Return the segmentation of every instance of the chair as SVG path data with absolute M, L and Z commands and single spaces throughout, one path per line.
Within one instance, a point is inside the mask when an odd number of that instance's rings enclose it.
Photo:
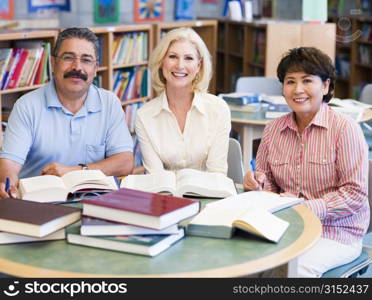
M 282 95 L 282 85 L 277 78 L 263 77 L 239 77 L 237 81 L 235 92 L 247 92 L 260 93 L 268 95 Z
M 372 104 L 372 83 L 364 86 L 361 92 L 359 100 L 364 103 L 371 104 Z
M 242 153 L 241 149 L 240 144 L 236 139 L 232 138 L 229 139 L 228 158 L 228 169 L 227 176 L 232 179 L 235 183 L 242 184 L 243 182 L 244 171 L 243 167 L 242 158 Z
M 355 278 L 365 273 L 372 262 L 372 246 L 363 245 L 363 249 L 361 255 L 353 261 L 351 262 L 332 269 L 326 272 L 321 276 L 324 278 Z M 372 160 L 369 160 L 368 191 L 368 198 L 370 206 L 370 211 L 372 216 Z M 370 219 L 369 227 L 367 231 L 367 235 L 372 235 L 372 222 Z

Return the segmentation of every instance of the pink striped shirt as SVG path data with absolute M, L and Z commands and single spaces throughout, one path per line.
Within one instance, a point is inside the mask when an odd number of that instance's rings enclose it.
M 369 223 L 368 184 L 368 147 L 363 134 L 358 124 L 354 121 L 331 110 L 324 102 L 319 111 L 311 122 L 300 135 L 292 113 L 270 122 L 265 128 L 257 156 L 257 170 L 264 172 L 267 178 L 263 189 L 275 192 L 289 192 L 295 195 L 306 199 L 305 203 L 321 220 L 323 227 L 322 236 L 346 244 L 354 242 L 362 238 L 366 231 Z

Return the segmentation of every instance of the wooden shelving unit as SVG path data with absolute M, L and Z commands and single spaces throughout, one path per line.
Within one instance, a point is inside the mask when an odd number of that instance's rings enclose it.
M 153 24 L 154 28 L 154 47 L 159 42 L 163 34 L 173 29 L 183 27 L 190 27 L 196 31 L 201 37 L 205 43 L 210 53 L 212 58 L 213 72 L 213 76 L 210 83 L 209 88 L 209 92 L 215 93 L 216 87 L 216 60 L 217 38 L 217 20 L 197 20 L 193 21 L 173 22 L 168 22 Z
M 217 70 L 217 93 L 223 93 L 234 92 L 236 81 L 240 76 L 257 76 L 276 77 L 276 67 L 282 56 L 286 51 L 292 48 L 302 46 L 314 46 L 319 48 L 325 52 L 333 58 L 335 57 L 335 47 L 334 43 L 335 31 L 335 24 L 323 24 L 319 25 L 315 24 L 291 23 L 280 22 L 267 24 L 241 21 L 234 21 L 226 19 L 218 19 L 218 26 Z M 319 36 L 327 34 L 327 39 L 319 39 Z
M 0 48 L 14 48 L 14 42 L 22 40 L 38 40 L 46 42 L 49 42 L 52 47 L 56 40 L 58 34 L 58 30 L 4 30 L 0 32 Z M 34 85 L 16 88 L 0 90 L 0 117 L 1 121 L 6 120 L 7 116 L 3 117 L 3 112 L 2 111 L 5 104 L 7 108 L 6 110 L 9 111 L 16 100 L 25 93 L 43 86 L 39 84 L 40 85 Z M 0 146 L 2 143 L 2 130 L 0 130 Z
M 350 83 L 351 87 L 350 94 L 351 98 L 359 99 L 359 98 L 362 87 L 363 86 L 368 83 L 372 83 L 372 17 L 353 17 L 354 30 L 360 34 L 357 39 L 353 40 L 351 48 L 351 74 L 352 74 Z M 368 38 L 365 34 L 367 27 L 369 31 L 369 35 Z
M 147 33 L 148 39 L 147 48 L 147 52 L 149 56 L 153 47 L 153 29 L 151 25 L 147 24 L 130 24 L 122 26 L 114 26 L 106 27 L 102 26 L 89 28 L 97 35 L 97 37 L 103 40 L 102 44 L 103 48 L 101 51 L 102 55 L 102 64 L 99 66 L 97 74 L 102 76 L 102 85 L 101 87 L 112 91 L 114 83 L 113 80 L 113 72 L 118 69 L 131 68 L 137 66 L 148 66 L 148 60 L 116 65 L 113 64 L 113 43 L 115 36 L 120 35 L 136 32 L 143 32 Z M 122 105 L 132 104 L 138 102 L 142 102 L 144 101 L 143 97 L 138 99 L 132 99 L 124 101 Z M 144 98 L 147 100 L 151 98 L 151 94 Z
M 329 20 L 335 23 L 340 23 L 344 25 L 337 25 L 336 52 L 336 69 L 338 74 L 336 82 L 335 96 L 339 98 L 349 98 L 358 99 L 361 89 L 364 84 L 372 82 L 372 34 L 366 38 L 364 33 L 369 27 L 372 32 L 372 17 L 352 16 L 340 16 L 330 15 Z
M 148 66 L 148 59 L 153 47 L 153 40 L 154 36 L 153 31 L 153 26 L 150 24 L 128 24 L 128 25 L 109 27 L 94 27 L 90 28 L 103 42 L 101 43 L 104 48 L 100 50 L 102 54 L 102 63 L 99 68 L 97 74 L 98 76 L 102 76 L 102 83 L 101 87 L 113 91 L 114 89 L 114 72 L 122 69 L 125 70 L 138 66 L 144 67 Z M 114 50 L 114 38 L 122 35 L 134 33 L 138 33 L 141 32 L 147 34 L 147 59 L 123 64 L 114 64 L 113 58 Z M 152 98 L 151 88 L 149 87 L 147 96 L 131 99 L 122 100 L 123 109 L 127 112 L 131 111 L 129 106 L 145 102 Z M 138 144 L 133 128 L 129 123 L 128 126 L 131 131 L 135 146 L 134 153 L 136 155 Z M 134 173 L 138 174 L 143 172 L 144 170 L 139 161 L 137 161 Z M 129 113 L 126 114 L 127 122 L 130 118 L 130 123 L 134 120 L 135 110 L 129 117 Z M 151 76 L 148 72 L 147 77 Z

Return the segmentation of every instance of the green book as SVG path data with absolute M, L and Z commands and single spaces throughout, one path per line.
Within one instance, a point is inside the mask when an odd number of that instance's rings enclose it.
M 80 226 L 72 226 L 67 229 L 67 241 L 72 244 L 76 244 L 86 246 L 100 248 L 104 249 L 137 254 L 148 256 L 155 256 L 166 250 L 174 243 L 183 238 L 184 234 L 184 229 L 180 228 L 176 234 L 162 235 L 132 235 L 128 236 L 124 235 L 110 236 L 82 236 L 80 233 Z

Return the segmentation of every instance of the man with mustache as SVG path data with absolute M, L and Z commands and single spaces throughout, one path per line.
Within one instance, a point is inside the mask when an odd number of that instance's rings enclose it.
M 133 169 L 133 143 L 128 129 L 126 125 L 124 113 L 119 100 L 113 93 L 92 85 L 93 80 L 97 72 L 98 62 L 98 40 L 94 33 L 86 28 L 68 28 L 60 33 L 53 51 L 52 62 L 54 78 L 44 86 L 23 96 L 16 102 L 10 115 L 0 155 L 0 198 L 15 196 L 19 178 L 41 175 L 54 175 L 61 176 L 66 173 L 75 170 L 88 169 L 100 169 L 108 176 L 114 175 L 121 176 L 131 173 Z M 5 181 L 10 181 L 10 193 L 5 192 Z

